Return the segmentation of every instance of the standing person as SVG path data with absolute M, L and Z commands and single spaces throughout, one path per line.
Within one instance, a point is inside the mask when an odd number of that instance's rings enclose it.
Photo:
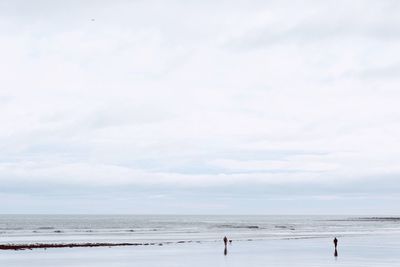
M 335 248 L 334 254 L 335 258 L 338 257 L 337 244 L 338 246 L 338 239 L 335 237 L 333 241 Z
M 224 248 L 224 255 L 227 255 L 227 246 L 228 238 L 225 236 L 223 239 L 225 247 Z

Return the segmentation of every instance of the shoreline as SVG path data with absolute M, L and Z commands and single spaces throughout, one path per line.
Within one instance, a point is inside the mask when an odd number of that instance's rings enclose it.
M 189 240 L 167 241 L 138 242 L 86 242 L 78 243 L 74 242 L 60 243 L 0 243 L 0 251 L 8 251 L 12 250 L 16 251 L 40 249 L 55 248 L 79 248 L 102 247 L 125 247 L 160 246 L 177 244 L 202 243 L 217 243 L 221 240 L 214 239 L 212 240 Z M 333 236 L 344 238 L 361 238 L 369 236 L 371 237 L 382 236 L 387 236 L 389 233 L 376 233 L 368 235 L 350 234 L 345 235 L 341 234 L 334 235 L 312 236 L 287 237 L 275 238 L 255 238 L 233 239 L 234 243 L 252 242 L 275 241 L 285 241 L 306 240 L 329 239 Z M 394 234 L 400 234 L 399 232 Z

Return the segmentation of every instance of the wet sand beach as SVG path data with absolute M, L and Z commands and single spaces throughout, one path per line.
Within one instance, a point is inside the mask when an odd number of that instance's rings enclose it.
M 228 246 L 227 255 L 224 255 L 224 246 L 222 242 L 183 243 L 158 246 L 113 247 L 67 248 L 38 249 L 17 251 L 0 251 L 0 266 L 8 266 L 36 267 L 43 266 L 122 266 L 169 266 L 173 267 L 178 266 L 227 266 L 231 267 L 248 266 L 285 266 L 289 267 L 334 266 L 361 266 L 365 267 L 374 266 L 399 266 L 400 260 L 400 254 L 398 250 L 400 246 L 400 235 L 373 235 L 358 237 L 344 237 L 339 239 L 338 256 L 334 257 L 334 248 L 331 239 L 325 238 L 253 241 L 237 241 Z

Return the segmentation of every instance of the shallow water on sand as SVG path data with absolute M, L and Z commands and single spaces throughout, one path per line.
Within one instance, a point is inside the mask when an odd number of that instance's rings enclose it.
M 249 266 L 280 266 L 295 267 L 352 266 L 357 267 L 361 266 L 366 267 L 378 266 L 389 267 L 400 266 L 400 236 L 374 235 L 375 236 L 345 237 L 339 239 L 338 257 L 335 257 L 331 238 L 252 241 L 254 242 L 242 241 L 234 242 L 228 246 L 227 255 L 224 255 L 224 247 L 222 242 L 215 242 L 175 244 L 160 246 L 97 248 L 47 249 L 16 251 L 0 251 L 0 266 L 6 266 L 36 267 L 59 266 L 94 266 L 98 267 L 107 266 L 145 266 L 149 267 L 168 266 L 172 267 L 183 266 L 199 267 L 210 266 L 224 266 L 228 267 Z

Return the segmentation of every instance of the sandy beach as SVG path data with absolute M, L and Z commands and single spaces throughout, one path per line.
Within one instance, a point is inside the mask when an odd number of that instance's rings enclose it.
M 327 238 L 279 240 L 247 241 L 234 242 L 228 246 L 228 252 L 225 256 L 222 242 L 211 242 L 176 244 L 160 246 L 118 247 L 76 248 L 64 248 L 40 249 L 17 251 L 0 251 L 0 266 L 27 266 L 31 267 L 42 266 L 146 266 L 194 266 L 227 266 L 231 267 L 242 266 L 282 266 L 299 267 L 322 266 L 399 266 L 400 258 L 398 251 L 400 244 L 400 236 L 386 235 L 373 235 L 358 237 L 345 237 L 339 239 L 338 257 L 334 256 L 332 240 Z

